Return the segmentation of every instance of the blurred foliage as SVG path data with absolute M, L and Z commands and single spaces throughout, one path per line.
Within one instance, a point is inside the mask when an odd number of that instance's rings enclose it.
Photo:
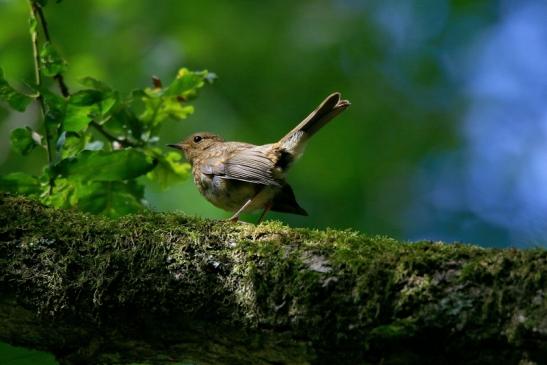
M 144 2 L 84 0 L 49 4 L 46 11 L 54 44 L 68 64 L 65 75 L 68 84 L 73 85 L 84 76 L 105 80 L 122 94 L 149 82 L 151 74 L 167 80 L 182 65 L 197 69 L 213 69 L 221 79 L 196 102 L 197 112 L 190 123 L 178 124 L 166 122 L 159 135 L 161 144 L 172 143 L 197 130 L 210 130 L 230 139 L 266 144 L 280 137 L 310 111 L 328 93 L 337 90 L 352 102 L 352 107 L 315 137 L 302 160 L 293 169 L 289 177 L 300 202 L 311 214 L 310 218 L 273 215 L 295 225 L 349 227 L 401 236 L 405 228 L 406 208 L 412 198 L 414 169 L 423 158 L 457 146 L 458 140 L 455 125 L 464 103 L 447 68 L 444 50 L 457 48 L 492 20 L 493 1 L 416 1 L 404 6 L 405 11 L 414 13 L 421 22 L 413 24 L 394 2 L 344 0 L 255 2 L 240 0 L 224 3 L 208 0 L 185 4 L 172 0 L 164 1 L 161 5 Z M 7 0 L 1 6 L 0 63 L 12 84 L 20 85 L 33 79 L 31 47 L 24 25 L 28 10 L 21 1 Z M 226 217 L 225 213 L 209 205 L 189 181 L 164 191 L 159 184 L 149 183 L 145 195 L 154 208 L 168 210 L 178 209 L 214 217 Z M 35 148 L 25 161 L 11 152 L 0 167 L 0 173 L 22 171 L 37 174 L 44 159 Z M 35 119 L 36 108 L 21 115 L 10 113 L 1 126 L 5 134 L 15 127 L 23 128 Z M 175 155 L 162 155 L 157 166 L 168 166 L 180 162 Z M 161 180 L 164 186 L 174 180 L 157 170 L 147 174 Z M 72 149 L 81 148 L 71 135 L 67 135 Z M 70 129 L 79 129 L 77 114 Z M 148 105 L 155 103 L 154 94 L 148 94 Z M 162 111 L 183 115 L 185 110 Z M 89 107 L 80 103 L 78 111 Z M 103 92 L 87 85 L 91 90 Z

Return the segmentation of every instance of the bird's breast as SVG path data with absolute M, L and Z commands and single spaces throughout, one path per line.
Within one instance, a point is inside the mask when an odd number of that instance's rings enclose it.
M 264 208 L 271 200 L 275 194 L 275 189 L 271 187 L 232 179 L 227 179 L 217 175 L 211 175 L 200 173 L 194 173 L 194 181 L 203 196 L 214 205 L 225 210 L 234 212 L 240 209 L 249 199 L 253 199 L 253 203 L 244 211 L 248 212 Z

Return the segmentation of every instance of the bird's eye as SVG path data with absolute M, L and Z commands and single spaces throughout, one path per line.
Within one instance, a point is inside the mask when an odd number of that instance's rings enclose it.
M 202 139 L 202 137 L 200 136 L 195 136 L 193 139 L 194 143 L 199 143 Z

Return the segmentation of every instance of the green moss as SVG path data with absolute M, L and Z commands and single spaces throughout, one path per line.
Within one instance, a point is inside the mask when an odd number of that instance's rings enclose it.
M 352 363 L 365 361 L 390 363 L 435 360 L 446 356 L 464 361 L 489 363 L 501 358 L 518 359 L 545 355 L 544 342 L 547 338 L 547 305 L 545 300 L 547 253 L 543 250 L 491 250 L 469 245 L 428 242 L 409 243 L 382 236 L 368 236 L 353 231 L 292 229 L 278 222 L 265 222 L 258 226 L 220 222 L 175 214 L 149 213 L 111 220 L 67 210 L 54 210 L 20 197 L 1 196 L 0 201 L 0 290 L 13 296 L 19 304 L 39 315 L 40 320 L 53 323 L 63 346 L 54 341 L 45 347 L 61 356 L 60 347 L 76 358 L 129 362 L 128 349 L 159 363 L 162 355 L 181 362 L 199 359 L 204 363 L 215 363 L 222 354 L 234 360 L 248 358 L 255 363 L 270 361 L 304 363 L 311 361 Z M 42 343 L 45 335 L 38 330 L 26 344 Z M 0 330 L 0 338 L 7 338 L 6 331 Z

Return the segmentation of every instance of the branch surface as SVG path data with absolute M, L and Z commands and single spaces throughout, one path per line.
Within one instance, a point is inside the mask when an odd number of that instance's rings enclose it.
M 349 231 L 292 229 L 274 221 L 255 226 L 231 224 L 174 214 L 150 213 L 111 220 L 67 210 L 55 210 L 25 198 L 0 195 L 0 339 L 9 343 L 52 352 L 62 364 L 192 363 L 199 364 L 345 364 L 368 363 L 399 364 L 448 363 L 485 364 L 545 363 L 547 356 L 547 254 L 546 250 L 485 249 L 470 245 L 431 242 L 407 243 L 380 236 L 368 236 Z

